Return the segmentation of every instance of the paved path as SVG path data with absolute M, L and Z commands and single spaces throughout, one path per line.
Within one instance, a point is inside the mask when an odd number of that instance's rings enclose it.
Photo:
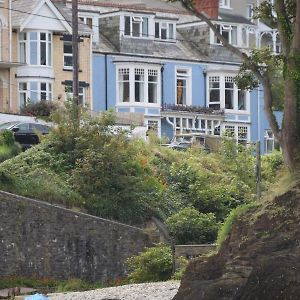
M 116 287 L 110 288 L 106 288 L 84 292 L 78 292 L 62 294 L 53 294 L 48 296 L 52 300 L 171 300 L 175 295 L 179 287 L 180 281 L 170 281 L 166 282 L 148 283 L 127 285 Z

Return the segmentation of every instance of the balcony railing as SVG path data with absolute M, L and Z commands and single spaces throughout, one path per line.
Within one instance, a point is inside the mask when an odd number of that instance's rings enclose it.
M 209 107 L 193 106 L 176 105 L 172 104 L 164 104 L 162 107 L 162 111 L 173 112 L 181 112 L 194 113 L 201 114 L 220 115 L 224 115 L 224 110 L 216 110 L 212 108 Z

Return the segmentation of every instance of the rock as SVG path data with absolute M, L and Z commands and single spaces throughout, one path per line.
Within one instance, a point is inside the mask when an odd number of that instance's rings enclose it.
M 224 242 L 216 256 L 195 260 L 190 263 L 183 278 L 178 293 L 172 300 L 271 300 L 278 299 L 283 300 L 288 299 L 292 300 L 300 299 L 300 228 L 299 224 L 300 210 L 300 194 L 297 185 L 291 190 L 269 202 L 262 203 L 259 207 L 251 209 L 234 222 L 230 235 Z

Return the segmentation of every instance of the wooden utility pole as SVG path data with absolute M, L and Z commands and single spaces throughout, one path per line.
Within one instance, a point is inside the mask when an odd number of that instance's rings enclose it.
M 256 144 L 256 189 L 257 199 L 260 199 L 261 195 L 261 158 L 260 145 L 260 141 L 257 141 Z
M 79 76 L 78 78 L 79 72 L 79 48 L 78 43 L 79 45 L 78 26 L 78 0 L 72 0 L 72 38 L 73 58 L 73 87 L 72 85 L 73 91 L 73 98 L 74 104 L 78 106 L 79 104 Z

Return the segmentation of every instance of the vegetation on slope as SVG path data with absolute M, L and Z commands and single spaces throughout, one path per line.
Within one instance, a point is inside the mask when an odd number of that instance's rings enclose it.
M 219 152 L 209 154 L 200 149 L 192 149 L 182 152 L 162 147 L 158 144 L 152 143 L 148 144 L 139 140 L 129 140 L 126 132 L 114 129 L 114 113 L 108 113 L 99 118 L 93 119 L 83 116 L 80 127 L 73 123 L 71 112 L 65 111 L 55 119 L 59 124 L 41 144 L 0 164 L 0 188 L 15 193 L 82 210 L 91 214 L 131 224 L 141 224 L 154 215 L 167 223 L 174 239 L 179 243 L 188 243 L 211 242 L 215 240 L 218 226 L 232 210 L 240 205 L 252 202 L 255 197 L 255 177 L 254 173 L 255 161 L 251 149 L 247 149 L 230 141 L 224 141 Z M 265 188 L 274 178 L 273 174 L 281 165 L 282 161 L 280 153 L 263 159 L 263 184 Z M 190 235 L 191 231 L 202 234 Z

